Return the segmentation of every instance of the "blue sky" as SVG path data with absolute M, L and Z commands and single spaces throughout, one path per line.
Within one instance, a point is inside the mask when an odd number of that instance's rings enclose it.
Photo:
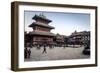
M 69 13 L 65 12 L 67 13 L 55 12 L 48 12 L 34 11 L 24 11 L 24 14 L 25 18 L 24 16 L 25 20 L 24 18 L 25 27 L 25 31 L 32 31 L 32 28 L 28 27 L 32 22 L 34 22 L 34 20 L 32 20 L 32 18 L 35 14 L 40 15 L 38 14 L 42 13 L 49 19 L 53 21 L 48 25 L 54 26 L 56 28 L 50 31 L 56 34 L 57 33 L 58 33 L 62 35 L 69 35 L 76 30 L 76 31 L 80 32 L 81 31 L 90 31 L 90 14 L 78 13 Z

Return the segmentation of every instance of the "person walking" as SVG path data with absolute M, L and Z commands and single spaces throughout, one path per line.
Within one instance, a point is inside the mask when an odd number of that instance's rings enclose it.
M 47 53 L 46 48 L 46 44 L 44 44 L 44 48 L 42 54 L 45 53 Z

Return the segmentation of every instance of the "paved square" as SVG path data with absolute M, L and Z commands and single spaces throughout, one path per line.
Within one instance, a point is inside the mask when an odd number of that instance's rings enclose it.
M 25 61 L 40 61 L 53 60 L 62 60 L 75 59 L 83 59 L 90 58 L 90 56 L 88 55 L 83 55 L 82 52 L 84 48 L 85 47 L 72 48 L 74 47 L 64 47 L 66 48 L 62 47 L 56 47 L 52 48 L 46 47 L 46 51 L 47 53 L 44 52 L 43 54 L 43 52 L 44 48 L 42 47 L 39 49 L 36 48 L 36 47 L 32 47 L 34 48 L 31 48 L 31 54 L 30 59 L 25 59 Z

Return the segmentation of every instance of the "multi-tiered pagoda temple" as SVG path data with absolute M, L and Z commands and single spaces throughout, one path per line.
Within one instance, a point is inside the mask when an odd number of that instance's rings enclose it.
M 31 34 L 33 42 L 33 45 L 37 44 L 38 45 L 43 45 L 45 43 L 48 45 L 53 43 L 53 38 L 55 35 L 49 31 L 52 31 L 50 30 L 55 28 L 54 27 L 49 25 L 50 22 L 52 22 L 52 20 L 48 19 L 45 15 L 41 14 L 39 15 L 35 15 L 32 19 L 36 21 L 34 22 L 30 25 L 28 26 L 30 27 L 34 30 L 28 34 Z

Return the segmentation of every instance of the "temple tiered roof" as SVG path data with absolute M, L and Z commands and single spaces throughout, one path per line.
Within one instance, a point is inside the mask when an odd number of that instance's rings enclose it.
M 42 14 L 38 14 L 40 15 L 36 15 L 31 19 L 33 19 L 37 22 L 33 22 L 31 25 L 28 26 L 31 27 L 38 26 L 51 29 L 54 29 L 54 27 L 47 24 L 51 22 L 53 22 L 44 15 Z M 48 23 L 41 22 L 40 20 L 47 22 Z M 37 21 L 37 20 L 38 20 L 39 21 Z
M 46 16 L 45 16 L 42 14 L 38 15 L 36 15 L 31 19 L 34 19 L 36 21 L 34 22 L 30 25 L 28 26 L 33 28 L 33 31 L 29 33 L 32 35 L 36 35 L 39 36 L 37 35 L 41 36 L 39 35 L 44 36 L 49 36 L 47 37 L 51 36 L 55 36 L 55 34 L 54 34 L 49 31 L 52 29 L 54 29 L 54 27 L 49 25 L 48 23 L 52 21 L 48 19 L 47 20 Z M 36 29 L 35 30 L 35 28 L 36 28 Z M 38 29 L 38 30 L 37 31 L 37 29 Z M 44 31 L 44 29 L 45 29 L 45 30 Z
M 46 17 L 45 15 L 41 14 L 40 15 L 36 15 L 31 19 L 38 20 L 36 19 L 41 19 L 48 22 L 48 23 L 53 21 L 47 18 Z
M 28 34 L 35 35 L 39 35 L 50 36 L 54 36 L 56 35 L 50 32 L 40 31 L 33 31 Z
M 53 29 L 54 29 L 54 27 L 43 23 L 38 22 L 34 22 L 30 25 L 28 26 L 30 27 L 39 26 L 48 28 Z

